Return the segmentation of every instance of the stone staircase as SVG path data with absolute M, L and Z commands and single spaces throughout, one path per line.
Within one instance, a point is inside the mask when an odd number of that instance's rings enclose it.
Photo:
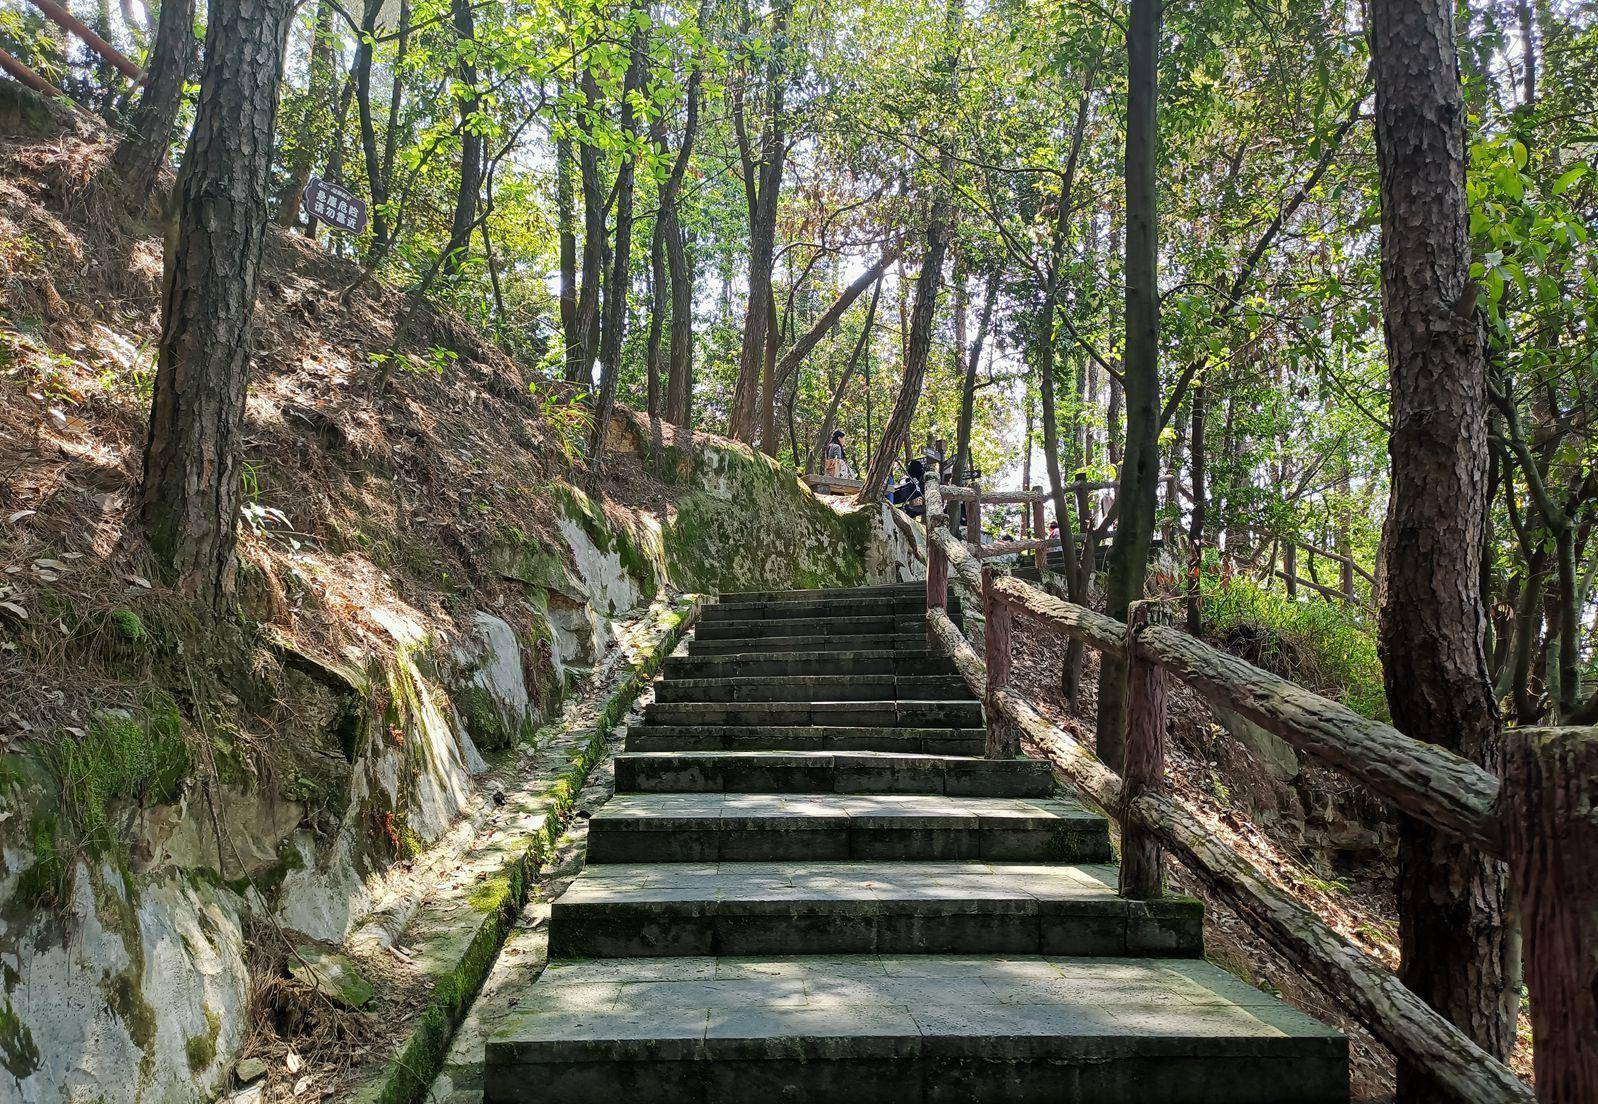
M 1043 762 L 983 760 L 983 709 L 945 659 L 929 654 L 922 628 L 924 589 L 920 584 L 841 590 L 728 594 L 706 610 L 685 655 L 669 659 L 653 702 L 616 762 L 617 794 L 590 819 L 587 868 L 551 909 L 549 966 L 485 1046 L 487 1104 L 734 1104 L 751 1101 L 1133 1104 L 1327 1104 L 1348 1100 L 1346 1039 L 1203 960 L 1201 904 L 1185 899 L 1133 903 L 1118 896 L 1106 821 L 1056 788 Z

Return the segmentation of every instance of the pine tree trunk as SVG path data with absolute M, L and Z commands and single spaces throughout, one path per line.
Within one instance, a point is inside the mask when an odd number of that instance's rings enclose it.
M 1487 669 L 1480 563 L 1487 514 L 1488 436 L 1484 358 L 1468 266 L 1465 115 L 1453 29 L 1454 6 L 1437 0 L 1372 0 L 1370 29 L 1382 211 L 1382 276 L 1392 401 L 1391 498 L 1385 544 L 1386 592 L 1382 602 L 1380 642 L 1389 704 L 1395 726 L 1410 736 L 1458 751 L 1497 774 L 1502 757 L 1497 712 Z M 1432 827 L 1401 817 L 1398 885 L 1402 981 L 1496 1057 L 1508 1058 L 1519 980 L 1505 921 L 1506 889 L 1502 865 L 1456 845 Z M 1397 1086 L 1402 1104 L 1449 1100 L 1423 1069 L 1400 1061 Z
M 184 85 L 198 53 L 194 30 L 194 0 L 164 0 L 160 8 L 154 41 L 146 66 L 147 75 L 144 88 L 127 128 L 112 157 L 112 166 L 121 177 L 128 195 L 138 198 L 151 195 L 171 143 L 181 105 Z
M 296 125 L 297 131 L 287 159 L 287 178 L 276 200 L 276 221 L 280 227 L 291 228 L 299 223 L 302 196 L 324 143 L 323 116 L 331 116 L 333 85 L 333 6 L 331 0 L 320 0 L 316 9 L 308 67 L 308 83 L 305 103 Z
M 451 19 L 460 53 L 456 68 L 456 79 L 463 92 L 459 100 L 461 145 L 460 176 L 449 239 L 445 252 L 443 271 L 447 274 L 458 272 L 464 263 L 477 217 L 478 200 L 484 176 L 484 137 L 472 121 L 480 109 L 477 91 L 478 72 L 472 48 L 475 44 L 475 30 L 472 3 L 468 0 L 450 0 Z
M 600 156 L 590 137 L 579 144 L 579 164 L 584 213 L 584 237 L 582 253 L 581 281 L 576 310 L 578 353 L 575 363 L 568 363 L 569 381 L 592 388 L 592 371 L 600 338 L 599 316 L 607 233 L 605 208 L 606 198 L 601 173 Z M 588 112 L 597 112 L 601 109 L 598 83 L 591 70 L 585 69 L 580 80 Z
M 1123 621 L 1131 603 L 1141 599 L 1155 519 L 1159 461 L 1160 405 L 1158 367 L 1159 312 L 1156 171 L 1157 141 L 1157 70 L 1161 19 L 1160 0 L 1132 0 L 1127 44 L 1129 81 L 1125 171 L 1127 200 L 1126 255 L 1126 331 L 1124 367 L 1126 414 L 1125 450 L 1121 465 L 1116 528 L 1107 563 L 1106 614 Z M 1124 749 L 1126 671 L 1124 659 L 1106 654 L 1102 660 L 1097 719 L 1097 752 L 1112 770 L 1121 771 Z
M 558 302 L 565 355 L 564 379 L 574 383 L 580 376 L 582 341 L 578 323 L 575 215 L 575 202 L 571 142 L 562 129 L 555 143 L 559 270 Z
M 225 609 L 233 592 L 240 493 L 240 457 L 256 284 L 266 225 L 269 171 L 286 36 L 295 6 L 293 0 L 238 0 L 211 8 L 197 117 L 184 162 L 176 231 L 166 262 L 162 329 L 142 485 L 142 517 L 154 552 L 166 575 L 181 590 L 215 611 Z

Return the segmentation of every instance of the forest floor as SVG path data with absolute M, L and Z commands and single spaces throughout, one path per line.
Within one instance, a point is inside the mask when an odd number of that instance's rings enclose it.
M 1251 751 L 1227 734 L 1203 703 L 1178 682 L 1170 684 L 1168 774 L 1173 793 L 1221 841 L 1369 955 L 1395 969 L 1399 958 L 1394 863 L 1386 856 L 1348 863 L 1306 846 L 1292 820 L 1258 813 L 1273 804 L 1284 786 Z M 1394 1097 L 1395 1056 L 1353 1020 L 1326 989 L 1278 952 L 1226 903 L 1209 894 L 1200 882 L 1174 862 L 1168 876 L 1171 890 L 1205 900 L 1207 956 L 1304 1011 L 1344 1030 L 1350 1036 L 1353 1099 L 1364 1104 L 1388 1104 Z M 1091 749 L 1094 745 L 1098 660 L 1091 650 L 1086 654 L 1078 707 L 1070 709 L 1060 688 L 1065 641 L 1028 633 L 1015 634 L 1014 680 L 1050 719 Z M 1346 804 L 1354 784 L 1335 772 L 1306 765 L 1296 784 L 1300 791 L 1323 796 L 1323 808 Z M 1512 1068 L 1529 1082 L 1532 1077 L 1529 1026 L 1523 1014 Z M 1027 747 L 1030 755 L 1048 758 L 1047 748 Z M 1377 808 L 1366 814 L 1389 820 L 1391 814 Z
M 518 541 L 546 544 L 551 483 L 590 484 L 583 458 L 590 421 L 571 388 L 545 382 L 447 311 L 413 308 L 410 298 L 371 279 L 343 297 L 362 271 L 293 233 L 272 230 L 259 281 L 244 441 L 244 520 L 240 543 L 240 605 L 286 647 L 311 655 L 385 654 L 396 643 L 368 614 L 386 604 L 447 638 L 460 615 L 475 608 L 497 613 L 521 631 L 517 584 L 501 579 L 483 552 L 505 536 L 503 519 L 516 518 Z M 33 733 L 85 726 L 92 710 L 137 705 L 153 679 L 170 676 L 149 642 L 192 632 L 187 603 L 161 583 L 137 526 L 138 491 L 159 334 L 161 240 L 154 220 L 128 214 L 129 201 L 98 184 L 109 146 L 70 131 L 37 138 L 0 138 L 0 568 L 0 648 L 0 751 Z M 627 456 L 611 459 L 595 496 L 607 510 L 668 510 L 673 492 Z M 259 741 L 284 718 L 241 715 L 230 720 Z

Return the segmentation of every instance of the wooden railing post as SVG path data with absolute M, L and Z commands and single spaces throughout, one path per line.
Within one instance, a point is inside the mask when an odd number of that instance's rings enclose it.
M 965 536 L 967 544 L 976 552 L 980 553 L 981 543 L 981 489 L 979 485 L 973 483 L 972 488 L 978 493 L 967 504 L 967 523 L 965 529 Z
M 984 621 L 984 654 L 987 684 L 985 756 L 990 759 L 1009 759 L 1019 756 L 1019 742 L 1016 729 L 1002 717 L 994 701 L 996 694 L 1008 685 L 1011 665 L 1011 635 L 1013 619 L 1010 605 L 994 592 L 993 585 L 996 574 L 992 567 L 984 566 L 982 570 Z
M 1129 807 L 1142 795 L 1164 793 L 1167 707 L 1167 677 L 1162 667 L 1138 657 L 1137 638 L 1147 627 L 1170 624 L 1169 608 L 1160 601 L 1137 601 L 1128 608 L 1126 642 L 1127 688 L 1121 822 L 1122 827 L 1121 896 L 1136 899 L 1159 899 L 1163 894 L 1163 859 L 1156 835 L 1139 826 Z
M 1033 534 L 1036 539 L 1042 539 L 1046 538 L 1045 511 L 1040 487 L 1034 487 L 1030 489 L 1040 496 L 1031 503 L 1031 513 Z M 1040 571 L 1046 570 L 1048 549 L 1040 549 L 1035 553 L 1036 559 L 1036 565 Z
M 938 501 L 938 479 L 930 476 L 927 482 L 927 508 L 923 517 L 926 535 L 927 570 L 926 583 L 926 604 L 929 611 L 935 609 L 946 610 L 948 586 L 949 560 L 943 548 L 933 537 L 935 527 L 945 524 L 946 520 L 941 511 L 934 511 L 933 504 Z M 936 646 L 929 620 L 928 625 L 929 643 Z
M 1498 806 L 1509 860 L 1520 898 L 1525 977 L 1529 992 L 1537 1098 L 1543 1104 L 1587 1104 L 1598 1099 L 1598 884 L 1593 881 L 1592 864 L 1598 853 L 1598 728 L 1526 728 L 1505 731 L 1504 777 Z

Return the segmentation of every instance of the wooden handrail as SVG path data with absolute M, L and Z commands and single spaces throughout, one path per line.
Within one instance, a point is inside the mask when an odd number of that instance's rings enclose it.
M 33 4 L 51 20 L 67 31 L 79 37 L 90 49 L 99 54 L 110 64 L 135 83 L 145 80 L 145 71 L 129 59 L 55 0 L 32 0 Z
M 982 559 L 994 558 L 1000 556 L 1050 550 L 1059 546 L 1058 539 L 1044 538 L 996 542 L 991 544 L 983 545 L 978 549 L 972 549 L 973 554 Z
M 1137 654 L 1167 669 L 1209 703 L 1240 714 L 1320 762 L 1352 775 L 1408 814 L 1435 822 L 1488 853 L 1503 854 L 1495 808 L 1500 785 L 1498 779 L 1467 759 L 1439 747 L 1411 739 L 1390 726 L 1367 719 L 1341 705 L 1170 627 L 1152 626 L 1138 636 Z M 1111 619 L 1045 594 L 1014 577 L 995 582 L 994 596 L 1100 651 L 1119 649 L 1125 629 Z
M 1134 898 L 1160 892 L 1160 848 L 1168 848 L 1218 897 L 1228 902 L 1292 962 L 1323 983 L 1359 1022 L 1406 1060 L 1424 1067 L 1448 1090 L 1470 1104 L 1589 1104 L 1598 1099 L 1598 1005 L 1590 983 L 1598 974 L 1598 920 L 1586 866 L 1598 845 L 1598 729 L 1514 729 L 1505 734 L 1505 782 L 1465 758 L 1409 737 L 1164 624 L 1149 611 L 1160 603 L 1135 603 L 1132 628 L 989 569 L 944 527 L 942 498 L 935 480 L 928 484 L 929 638 L 988 706 L 988 755 L 1014 754 L 1013 728 L 1048 750 L 1054 765 L 1081 794 L 1121 822 L 1123 847 L 1122 894 Z M 1348 773 L 1409 816 L 1441 827 L 1469 845 L 1508 859 L 1521 896 L 1537 1075 L 1537 1094 L 1369 956 L 1221 843 L 1187 808 L 1163 791 L 1164 690 L 1158 672 L 1180 679 L 1205 701 L 1240 714 L 1322 763 Z M 1123 781 L 1069 734 L 1052 724 L 1007 685 L 1012 626 L 1019 620 L 1128 658 L 1128 778 Z M 983 601 L 986 665 L 941 607 L 950 573 Z

